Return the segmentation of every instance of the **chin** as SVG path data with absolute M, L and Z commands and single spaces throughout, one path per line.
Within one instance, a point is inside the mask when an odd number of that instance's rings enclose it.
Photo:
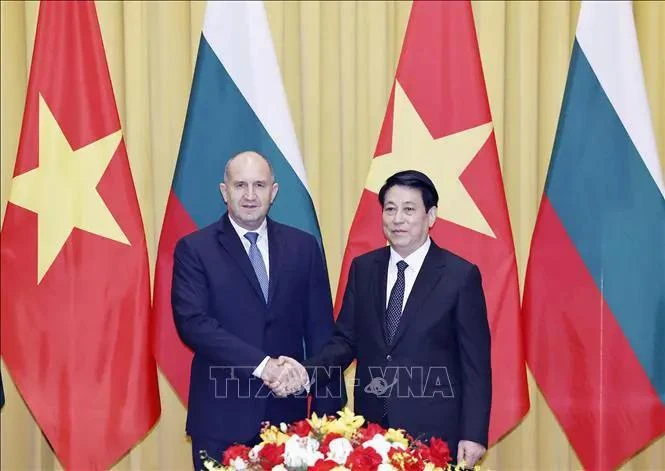
M 391 241 L 391 246 L 396 250 L 403 250 L 409 246 L 409 244 L 400 243 L 397 241 Z

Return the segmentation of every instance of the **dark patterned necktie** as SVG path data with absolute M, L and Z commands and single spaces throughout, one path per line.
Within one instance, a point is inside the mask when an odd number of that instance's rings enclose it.
M 250 241 L 250 247 L 248 255 L 257 277 L 266 302 L 268 299 L 268 294 L 269 280 L 265 264 L 257 244 L 258 233 L 254 232 L 248 232 L 243 236 Z
M 387 339 L 389 344 L 391 344 L 393 340 L 399 324 L 402 313 L 402 309 L 405 287 L 405 270 L 408 266 L 408 264 L 402 260 L 396 263 L 398 271 L 396 281 L 392 288 L 386 312 Z

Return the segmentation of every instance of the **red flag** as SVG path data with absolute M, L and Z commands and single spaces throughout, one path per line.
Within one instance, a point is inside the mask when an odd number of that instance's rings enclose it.
M 490 429 L 490 443 L 495 442 L 518 423 L 529 407 L 523 348 L 519 320 L 519 291 L 513 241 L 480 58 L 471 6 L 468 1 L 414 1 L 386 114 L 366 184 L 352 225 L 344 258 L 336 302 L 336 313 L 340 309 L 351 260 L 360 254 L 385 245 L 377 192 L 387 177 L 400 170 L 413 169 L 423 171 L 432 179 L 440 195 L 437 222 L 430 232 L 435 242 L 478 265 L 482 274 L 492 338 L 493 396 Z
M 150 350 L 149 314 L 150 310 L 149 271 L 144 231 L 121 129 L 94 3 L 87 2 L 41 2 L 19 147 L 2 234 L 1 263 L 2 314 L 1 321 L 2 354 L 13 380 L 64 467 L 78 469 L 107 469 L 145 435 L 158 418 L 160 409 L 155 363 Z

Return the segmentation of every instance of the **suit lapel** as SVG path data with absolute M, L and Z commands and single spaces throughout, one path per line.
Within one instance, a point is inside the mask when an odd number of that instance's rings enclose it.
M 372 296 L 375 301 L 375 312 L 376 312 L 383 337 L 385 343 L 387 336 L 385 317 L 386 307 L 387 274 L 388 272 L 388 265 L 390 258 L 390 251 L 389 247 L 386 247 L 375 260 L 374 275 L 374 281 L 371 285 L 375 288 Z
M 392 345 L 393 348 L 397 344 L 407 328 L 412 317 L 416 316 L 423 302 L 431 292 L 442 276 L 445 263 L 444 254 L 438 246 L 437 247 L 432 240 L 430 247 L 417 276 L 402 314 Z
M 258 279 L 243 245 L 237 233 L 231 224 L 226 213 L 220 220 L 218 224 L 218 240 L 222 246 L 234 260 L 250 283 L 254 288 L 258 296 L 263 300 L 263 294 Z
M 279 275 L 282 271 L 282 262 L 284 254 L 283 238 L 281 237 L 279 228 L 269 217 L 267 220 L 267 227 L 269 246 L 269 286 L 268 305 L 270 306 L 274 298 L 276 292 L 279 279 Z

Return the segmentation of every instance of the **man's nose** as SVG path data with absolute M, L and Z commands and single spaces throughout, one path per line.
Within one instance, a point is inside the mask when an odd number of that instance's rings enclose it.
M 401 210 L 397 210 L 394 215 L 393 219 L 393 223 L 398 224 L 404 222 L 404 214 Z

